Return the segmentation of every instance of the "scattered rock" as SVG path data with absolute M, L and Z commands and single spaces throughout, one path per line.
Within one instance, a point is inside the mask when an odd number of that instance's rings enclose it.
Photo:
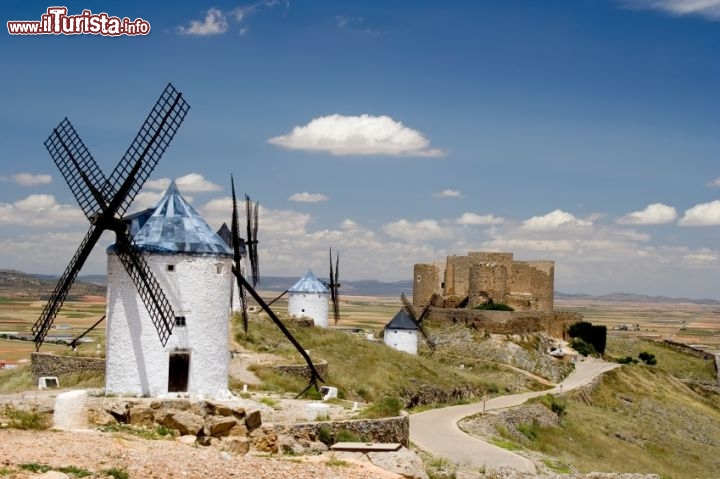
M 261 427 L 254 430 L 249 435 L 253 449 L 258 452 L 277 453 L 279 452 L 279 446 L 278 435 L 273 425 L 271 424 L 266 424 Z
M 383 469 L 402 475 L 407 478 L 416 479 L 427 479 L 429 477 L 425 471 L 422 461 L 416 453 L 402 446 L 399 450 L 390 452 L 370 452 L 366 454 L 371 463 Z
M 71 479 L 69 478 L 71 477 L 64 473 L 57 471 L 51 471 L 53 470 L 37 475 L 34 476 L 35 479 Z
M 249 451 L 250 447 L 250 443 L 248 439 L 243 437 L 230 437 L 223 439 L 222 444 L 223 450 L 237 455 L 245 455 Z
M 151 428 L 155 425 L 155 410 L 150 407 L 142 405 L 133 405 L 128 412 L 128 422 L 132 425 Z
M 215 436 L 228 435 L 231 429 L 237 424 L 237 420 L 231 416 L 213 416 L 206 419 L 204 427 L 204 433 L 208 436 Z
M 262 424 L 261 415 L 259 411 L 253 411 L 246 414 L 245 417 L 245 426 L 247 427 L 248 431 L 252 431 L 258 428 Z
M 203 421 L 202 417 L 196 414 L 186 411 L 170 409 L 159 409 L 155 415 L 155 422 L 168 428 L 177 430 L 181 435 L 185 435 L 189 434 L 196 435 L 203 429 Z
M 196 443 L 197 437 L 193 435 L 182 435 L 177 438 L 177 441 L 183 443 L 183 444 L 192 445 Z

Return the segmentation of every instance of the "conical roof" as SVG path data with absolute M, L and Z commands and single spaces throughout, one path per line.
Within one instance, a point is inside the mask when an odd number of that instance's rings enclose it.
M 173 180 L 164 195 L 151 209 L 152 213 L 146 217 L 138 230 L 133 236 L 135 245 L 142 250 L 168 254 L 176 253 L 232 255 L 232 251 L 221 237 L 214 232 L 197 212 L 181 195 Z
M 390 322 L 385 325 L 386 329 L 413 330 L 418 330 L 418 327 L 415 321 L 410 317 L 405 308 L 402 308 L 393 318 Z
M 327 286 L 315 276 L 309 268 L 305 275 L 290 288 L 289 287 L 288 292 L 299 293 L 323 293 L 328 294 L 329 290 Z

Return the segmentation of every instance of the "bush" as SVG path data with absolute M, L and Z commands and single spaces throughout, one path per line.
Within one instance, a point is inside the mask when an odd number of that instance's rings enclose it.
M 9 428 L 28 430 L 41 430 L 48 429 L 49 426 L 47 418 L 36 411 L 32 411 L 16 409 L 8 406 L 5 411 L 5 415 L 9 420 Z
M 405 405 L 400 398 L 393 396 L 386 396 L 372 404 L 364 410 L 362 416 L 366 418 L 373 419 L 398 416 Z
M 630 356 L 625 356 L 627 357 L 617 359 L 617 362 L 621 364 L 628 364 L 637 363 L 637 360 L 636 360 Z
M 575 350 L 580 354 L 584 356 L 591 356 L 596 354 L 596 351 L 592 344 L 587 344 L 584 340 L 579 338 L 575 338 L 571 343 L 571 347 Z
M 335 436 L 335 442 L 366 442 L 365 439 L 361 436 L 345 429 L 342 429 L 337 432 Z
M 322 426 L 318 429 L 317 438 L 318 440 L 328 446 L 334 445 L 334 439 L 332 431 L 326 426 Z
M 594 351 L 591 354 L 597 353 L 602 355 L 605 352 L 607 339 L 607 327 L 600 325 L 592 325 L 592 323 L 581 321 L 573 324 L 568 328 L 568 333 L 571 338 L 580 339 L 588 345 L 591 345 Z M 579 353 L 587 356 L 589 354 L 585 354 L 578 350 Z
M 638 358 L 642 361 L 647 365 L 653 365 L 657 364 L 657 360 L 654 354 L 652 354 L 644 351 L 640 353 L 639 352 Z

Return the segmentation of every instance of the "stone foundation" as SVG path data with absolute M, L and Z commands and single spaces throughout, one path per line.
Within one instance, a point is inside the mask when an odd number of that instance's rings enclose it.
M 540 332 L 556 338 L 564 338 L 568 326 L 583 319 L 582 314 L 574 312 L 510 311 L 493 311 L 457 308 L 459 309 L 432 309 L 427 320 L 446 322 L 459 322 L 495 334 L 528 334 Z

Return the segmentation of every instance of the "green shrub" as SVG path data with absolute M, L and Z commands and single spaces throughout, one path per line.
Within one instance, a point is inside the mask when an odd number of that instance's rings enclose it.
M 652 354 L 644 351 L 640 353 L 639 352 L 638 358 L 642 361 L 647 365 L 655 365 L 657 364 L 657 360 L 654 354 Z
M 365 442 L 365 439 L 361 436 L 345 429 L 342 429 L 337 432 L 335 436 L 335 442 Z
M 571 343 L 571 347 L 575 350 L 580 354 L 584 356 L 591 356 L 596 354 L 596 351 L 592 344 L 586 343 L 583 339 L 579 338 L 574 338 Z
M 51 470 L 51 466 L 45 464 L 35 463 L 24 463 L 19 465 L 21 469 L 35 473 L 43 473 L 47 472 Z
M 404 404 L 401 398 L 393 396 L 386 396 L 381 399 L 373 403 L 363 411 L 362 416 L 366 418 L 373 419 L 398 416 L 404 407 Z
M 585 343 L 592 346 L 594 351 L 595 352 L 602 355 L 605 351 L 607 342 L 607 327 L 602 325 L 594 325 L 591 323 L 584 321 L 580 321 L 571 325 L 568 329 L 568 333 L 571 338 L 580 339 Z M 577 350 L 582 354 L 587 356 L 588 355 Z
M 5 415 L 9 420 L 9 428 L 28 430 L 41 430 L 48 429 L 49 425 L 47 418 L 36 411 L 32 411 L 17 409 L 8 406 L 5 411 Z
M 318 430 L 317 437 L 318 440 L 328 446 L 330 446 L 335 443 L 334 439 L 333 434 L 329 427 L 325 426 L 321 426 Z
M 129 479 L 130 477 L 127 471 L 124 471 L 126 470 L 115 467 L 102 471 L 107 475 L 113 477 L 113 479 Z

